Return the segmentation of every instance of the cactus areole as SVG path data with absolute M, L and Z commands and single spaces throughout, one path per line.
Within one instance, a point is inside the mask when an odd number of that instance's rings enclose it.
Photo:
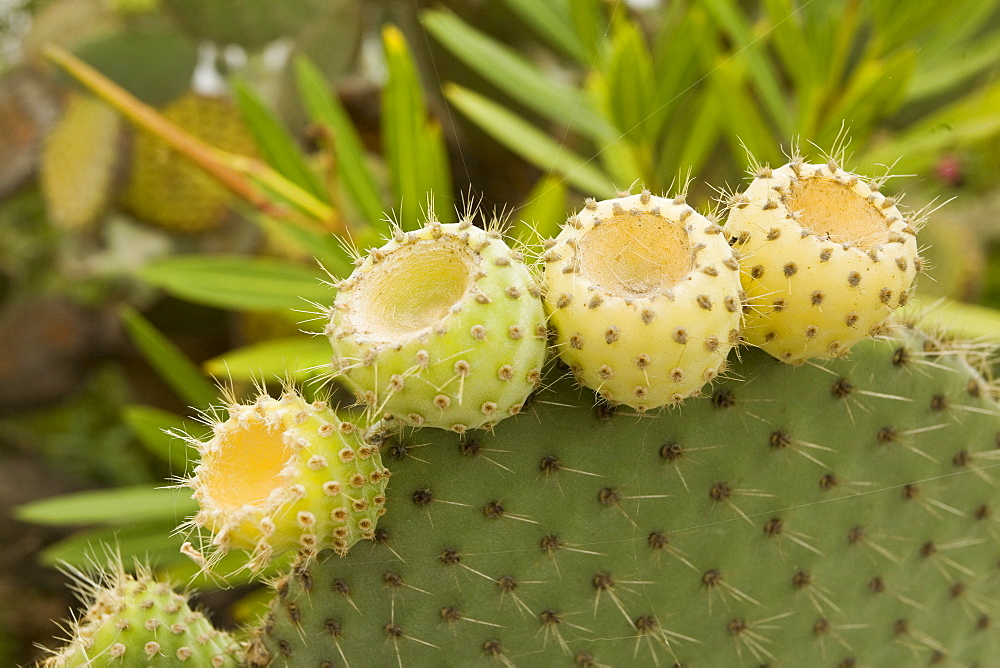
M 892 310 L 907 303 L 911 284 L 920 266 L 914 225 L 899 212 L 895 200 L 878 192 L 878 185 L 839 168 L 835 163 L 816 165 L 797 161 L 774 170 L 763 168 L 745 192 L 734 197 L 725 231 L 742 253 L 743 284 L 749 300 L 745 334 L 747 341 L 784 362 L 799 364 L 808 359 L 844 356 L 857 341 L 879 332 Z
M 589 200 L 585 209 L 569 219 L 544 256 L 546 264 L 546 300 L 557 335 L 557 351 L 580 383 L 598 392 L 605 400 L 643 410 L 674 404 L 697 393 L 725 369 L 727 354 L 738 341 L 742 309 L 739 266 L 718 225 L 692 210 L 681 198 L 671 200 L 645 193 L 599 202 Z
M 480 230 L 467 221 L 447 225 L 433 221 L 416 232 L 398 232 L 390 243 L 372 251 L 351 276 L 340 284 L 327 332 L 334 349 L 333 369 L 377 417 L 387 413 L 413 426 L 435 426 L 459 432 L 489 426 L 517 412 L 540 379 L 545 352 L 545 322 L 539 291 L 519 254 L 510 249 L 497 233 Z

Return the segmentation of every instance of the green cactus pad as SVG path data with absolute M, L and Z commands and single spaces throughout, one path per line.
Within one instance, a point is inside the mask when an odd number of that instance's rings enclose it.
M 670 200 L 644 193 L 597 202 L 589 199 L 585 210 L 571 217 L 545 253 L 546 302 L 556 334 L 556 349 L 579 383 L 598 392 L 606 401 L 642 410 L 675 404 L 698 393 L 725 369 L 728 353 L 738 343 L 742 311 L 739 265 L 719 226 L 696 212 L 681 199 Z
M 149 133 L 139 132 L 136 136 L 129 184 L 122 197 L 123 205 L 141 220 L 175 233 L 194 233 L 206 231 L 219 225 L 228 214 L 235 197 L 224 187 L 186 157 L 174 150 L 163 140 Z M 250 134 L 235 108 L 227 100 L 186 93 L 162 110 L 163 115 L 198 138 L 219 149 L 242 155 L 254 155 L 255 151 Z
M 670 414 L 641 416 L 599 405 L 564 381 L 539 394 L 529 410 L 475 438 L 421 430 L 390 439 L 382 448 L 393 471 L 386 514 L 372 543 L 346 556 L 304 564 L 278 582 L 276 602 L 247 653 L 251 666 L 367 665 L 440 666 L 840 666 L 993 665 L 1000 654 L 1000 641 L 993 628 L 1000 616 L 1000 534 L 997 529 L 996 465 L 1000 423 L 996 392 L 963 358 L 963 350 L 906 329 L 889 338 L 860 342 L 851 357 L 793 367 L 750 349 L 733 369 L 742 379 L 721 381 L 710 397 L 690 400 Z
M 45 198 L 49 219 L 64 229 L 77 230 L 86 228 L 93 224 L 106 209 L 115 191 L 117 179 L 122 165 L 125 131 L 123 118 L 112 108 L 96 98 L 81 95 L 72 97 L 61 120 L 46 139 L 40 176 L 41 186 Z
M 360 539 L 372 539 L 378 517 L 383 514 L 388 470 L 383 467 L 378 447 L 365 441 L 353 423 L 341 421 L 323 402 L 308 403 L 290 389 L 278 400 L 263 394 L 251 405 L 230 404 L 228 420 L 213 425 L 214 436 L 207 442 L 192 441 L 202 456 L 192 478 L 186 481 L 201 508 L 190 524 L 209 529 L 213 535 L 211 543 L 199 550 L 187 543 L 183 551 L 208 566 L 230 549 L 244 549 L 253 553 L 248 567 L 257 572 L 270 563 L 273 556 L 292 550 L 315 552 L 328 547 L 343 555 Z
M 135 578 L 119 569 L 96 580 L 77 574 L 78 591 L 88 607 L 81 618 L 71 624 L 72 637 L 64 648 L 43 662 L 44 668 L 148 666 L 177 666 L 184 665 L 205 667 L 240 666 L 243 661 L 242 647 L 226 633 L 215 629 L 205 615 L 190 608 L 186 596 L 176 593 L 168 583 L 155 580 L 147 570 L 141 569 Z
M 516 412 L 539 382 L 546 349 L 545 318 L 539 292 L 520 255 L 509 248 L 497 232 L 478 229 L 468 219 L 448 225 L 433 221 L 415 232 L 397 232 L 393 240 L 370 253 L 351 276 L 340 284 L 327 332 L 334 350 L 333 370 L 377 417 L 387 412 L 409 425 L 441 427 L 459 432 L 493 425 Z
M 784 362 L 799 364 L 809 359 L 844 356 L 856 342 L 878 331 L 894 309 L 908 301 L 910 286 L 921 263 L 917 253 L 915 226 L 901 214 L 893 199 L 878 192 L 878 184 L 841 169 L 834 162 L 818 165 L 795 161 L 777 169 L 763 168 L 744 193 L 734 197 L 724 232 L 742 253 L 743 284 L 748 300 L 744 338 Z

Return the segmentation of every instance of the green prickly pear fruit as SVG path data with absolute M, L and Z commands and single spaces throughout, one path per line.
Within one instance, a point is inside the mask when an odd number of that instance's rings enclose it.
M 140 569 L 136 577 L 126 574 L 119 564 L 113 571 L 95 579 L 76 572 L 77 590 L 88 607 L 83 616 L 71 623 L 68 644 L 41 664 L 43 668 L 147 666 L 175 666 L 182 665 L 211 667 L 238 666 L 243 663 L 243 648 L 229 634 L 215 629 L 203 613 L 192 610 L 185 595 L 176 593 L 170 584 L 154 579 L 148 569 Z
M 641 411 L 677 403 L 695 394 L 725 370 L 728 353 L 739 341 L 742 311 L 739 266 L 719 227 L 684 203 L 683 198 L 667 199 L 644 193 L 598 202 L 589 199 L 584 210 L 571 217 L 545 253 L 546 304 L 557 335 L 556 346 L 561 359 L 569 365 L 579 383 L 594 390 L 611 403 L 628 405 Z
M 856 342 L 878 331 L 895 308 L 908 302 L 910 286 L 922 262 L 918 255 L 914 224 L 900 213 L 895 200 L 878 192 L 879 185 L 839 168 L 836 163 L 810 164 L 797 160 L 776 169 L 762 168 L 747 190 L 733 198 L 725 231 L 742 254 L 743 285 L 748 299 L 744 338 L 783 362 L 799 364 L 808 359 L 844 356 Z
M 388 413 L 409 425 L 445 428 L 459 433 L 478 428 L 487 428 L 516 413 L 539 382 L 546 349 L 545 316 L 538 289 L 520 254 L 510 249 L 498 232 L 476 228 L 468 218 L 458 223 L 443 224 L 434 220 L 414 232 L 397 231 L 393 239 L 367 256 L 349 278 L 341 282 L 326 332 L 335 351 L 333 369 L 376 417 Z
M 141 220 L 175 233 L 194 233 L 206 231 L 219 225 L 229 213 L 234 197 L 228 190 L 186 157 L 174 150 L 163 140 L 149 133 L 139 132 L 136 136 L 128 186 L 122 196 L 123 205 Z M 252 139 L 237 111 L 228 101 L 188 92 L 162 110 L 165 117 L 200 139 L 217 148 L 241 155 L 253 155 L 255 151 Z
M 207 568 L 230 549 L 241 549 L 253 552 L 248 567 L 255 572 L 270 564 L 271 558 L 292 549 L 314 553 L 328 547 L 343 555 L 359 540 L 372 538 L 378 517 L 384 514 L 385 489 L 390 473 L 382 464 L 377 444 L 367 443 L 356 425 L 342 420 L 323 402 L 308 403 L 290 388 L 278 400 L 262 394 L 252 405 L 229 404 L 229 419 L 213 425 L 213 437 L 205 442 L 189 439 L 198 449 L 202 459 L 186 482 L 201 508 L 188 524 L 209 529 L 213 535 L 210 545 L 198 550 L 186 542 L 183 551 Z
M 105 210 L 114 194 L 123 161 L 125 128 L 123 119 L 114 109 L 96 98 L 81 95 L 72 97 L 61 120 L 46 139 L 40 174 L 41 188 L 45 198 L 49 217 L 56 225 L 69 230 L 79 230 L 91 226 Z

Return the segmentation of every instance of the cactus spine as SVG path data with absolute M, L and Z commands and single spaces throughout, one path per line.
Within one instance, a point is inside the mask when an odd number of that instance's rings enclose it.
M 677 403 L 695 394 L 725 370 L 728 353 L 739 340 L 742 310 L 738 264 L 719 227 L 686 205 L 682 198 L 670 200 L 644 193 L 598 202 L 590 200 L 584 210 L 571 217 L 545 253 L 546 303 L 556 335 L 556 349 L 579 383 L 597 391 L 608 403 L 628 405 L 641 411 Z

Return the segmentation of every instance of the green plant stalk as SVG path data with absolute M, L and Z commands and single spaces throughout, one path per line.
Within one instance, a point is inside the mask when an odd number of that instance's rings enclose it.
M 342 233 L 346 228 L 338 212 L 334 208 L 318 199 L 263 163 L 259 160 L 238 155 L 212 148 L 215 159 L 220 163 L 228 166 L 238 173 L 247 175 L 253 180 L 263 185 L 269 191 L 278 195 L 314 220 L 319 222 L 331 232 Z
M 121 87 L 61 47 L 49 44 L 45 49 L 46 56 L 119 111 L 136 125 L 168 142 L 171 146 L 192 160 L 231 191 L 265 214 L 278 218 L 286 218 L 292 215 L 287 208 L 275 202 L 253 184 L 246 174 L 234 168 L 230 160 L 222 159 L 222 152 L 194 137 L 134 97 Z M 338 221 L 332 211 L 304 192 L 294 193 L 299 188 L 289 183 L 282 187 L 282 194 L 291 201 L 303 206 L 304 210 L 319 221 Z M 259 164 L 252 171 L 265 183 L 279 183 L 286 180 L 268 167 Z M 341 222 L 331 222 L 337 233 L 344 232 Z

